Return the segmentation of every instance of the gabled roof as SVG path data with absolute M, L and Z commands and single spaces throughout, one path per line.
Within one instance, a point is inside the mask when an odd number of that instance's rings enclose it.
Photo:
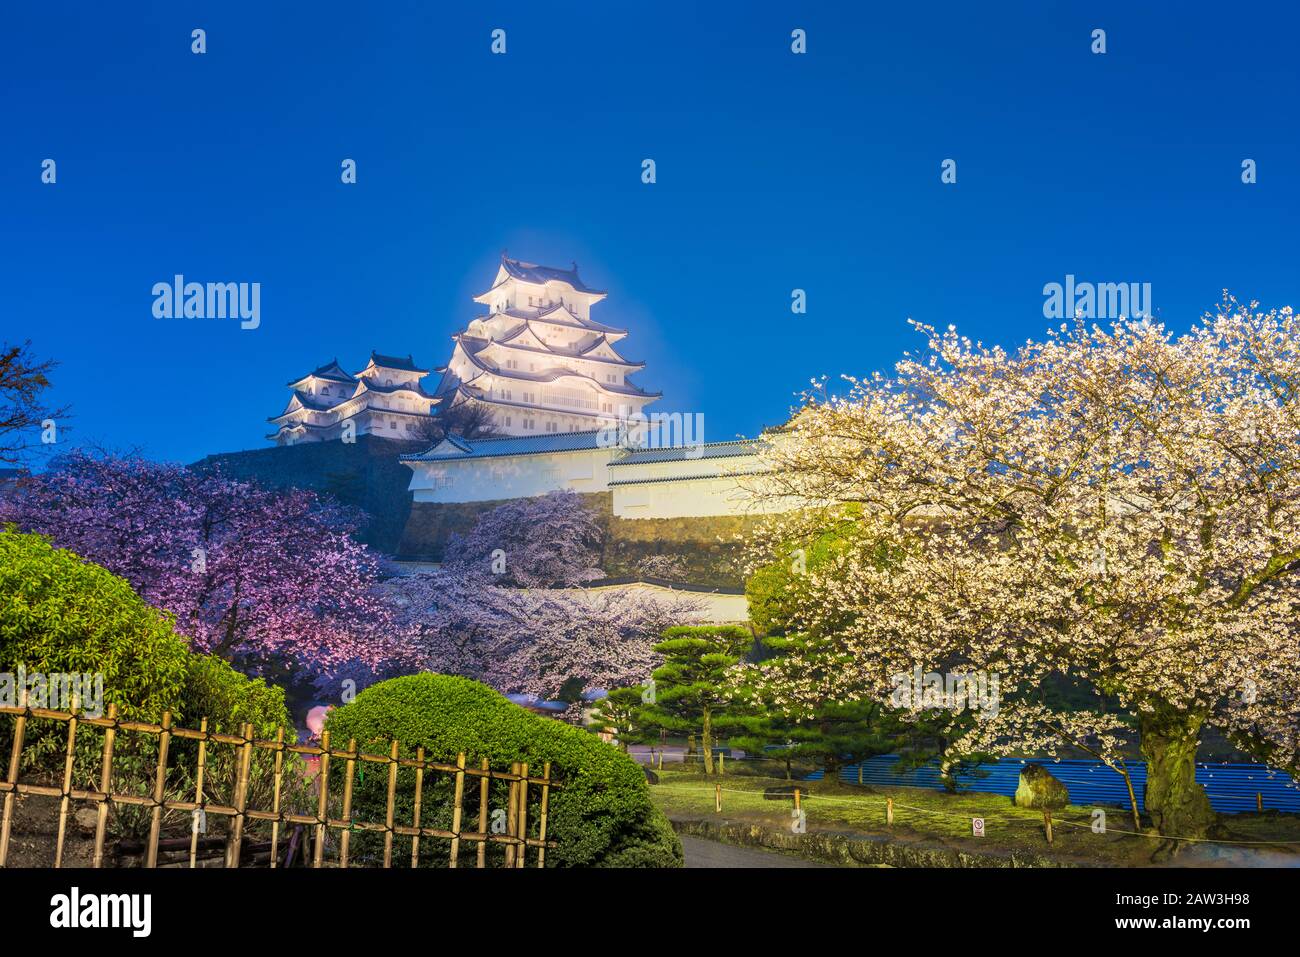
M 571 269 L 566 270 L 508 258 L 503 252 L 501 264 L 508 274 L 514 278 L 530 283 L 541 284 L 552 281 L 558 281 L 570 285 L 577 291 L 591 294 L 604 295 L 604 291 L 590 288 L 578 277 L 578 268 L 576 262 L 571 264 Z
M 662 393 L 645 392 L 626 380 L 624 385 L 600 382 L 592 376 L 564 368 L 547 370 L 543 372 L 527 372 L 511 369 L 493 368 L 484 363 L 477 355 L 485 341 L 459 335 L 452 337 L 457 341 L 457 345 L 470 363 L 483 372 L 503 378 L 523 382 L 550 383 L 562 378 L 576 378 L 607 394 L 654 398 L 660 397 Z M 467 348 L 461 339 L 468 338 L 477 348 Z
M 595 450 L 600 447 L 601 430 L 588 430 L 579 432 L 551 433 L 534 436 L 504 436 L 467 440 L 458 438 L 456 450 L 439 451 L 447 440 L 425 452 L 400 456 L 401 461 L 438 461 L 488 458 L 492 457 Z M 467 446 L 469 451 L 460 451 L 461 446 Z
M 436 398 L 428 393 L 419 385 L 402 384 L 387 386 L 365 378 L 359 388 L 363 391 L 387 395 L 398 393 L 409 394 L 424 398 Z
M 428 374 L 429 370 L 417 366 L 414 361 L 412 355 L 408 354 L 405 358 L 380 354 L 372 350 L 370 358 L 374 365 L 387 369 Z
M 502 316 L 532 322 L 540 322 L 561 327 L 603 333 L 610 336 L 625 337 L 628 333 L 626 329 L 609 326 L 589 318 L 584 319 L 574 316 L 561 306 L 540 310 L 533 310 L 512 308 L 473 317 L 475 320 L 486 321 L 495 316 Z M 556 315 L 562 312 L 566 315 Z
M 295 398 L 303 407 L 318 411 L 324 411 L 333 407 L 339 400 L 329 397 L 316 396 L 296 389 L 290 401 L 291 407 Z
M 336 357 L 330 362 L 303 376 L 291 381 L 285 384 L 292 386 L 308 378 L 317 378 L 348 383 L 356 383 L 356 377 L 346 372 L 339 364 Z
M 579 347 L 564 348 L 548 343 L 531 330 L 528 319 L 525 322 L 500 338 L 493 340 L 494 343 L 538 354 L 547 354 L 644 369 L 645 362 L 624 360 L 610 344 L 610 349 L 618 358 L 588 355 L 603 344 L 608 344 L 605 334 L 596 334 L 590 342 Z M 514 341 L 522 336 L 527 332 L 541 344 L 541 348 L 523 344 L 518 344 Z M 484 339 L 484 347 L 488 344 Z

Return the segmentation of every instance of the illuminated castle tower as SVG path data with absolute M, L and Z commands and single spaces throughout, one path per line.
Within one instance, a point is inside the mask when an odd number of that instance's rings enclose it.
M 497 434 L 514 435 L 583 431 L 601 428 L 640 411 L 660 396 L 635 386 L 628 375 L 644 367 L 644 363 L 625 360 L 613 345 L 628 335 L 626 330 L 604 325 L 590 318 L 591 307 L 605 298 L 605 292 L 589 288 L 579 277 L 576 264 L 569 271 L 509 259 L 504 254 L 491 288 L 475 298 L 488 312 L 472 320 L 466 330 L 453 336 L 454 348 L 436 393 L 445 411 L 470 402 L 488 407 Z

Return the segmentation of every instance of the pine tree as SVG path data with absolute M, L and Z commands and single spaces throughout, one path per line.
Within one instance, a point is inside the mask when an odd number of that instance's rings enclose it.
M 616 743 L 619 749 L 626 752 L 629 744 L 643 742 L 647 737 L 645 722 L 642 716 L 645 706 L 646 687 L 639 685 L 609 690 L 607 696 L 596 703 L 592 710 L 590 728 L 598 733 L 611 729 L 616 736 Z
M 712 749 L 717 731 L 723 727 L 733 726 L 740 712 L 734 692 L 726 682 L 728 672 L 751 648 L 754 638 L 748 630 L 733 624 L 669 628 L 663 632 L 664 639 L 654 649 L 666 657 L 665 663 L 653 673 L 652 702 L 646 706 L 642 716 L 647 723 L 670 731 L 692 733 L 699 729 L 706 775 L 714 772 Z

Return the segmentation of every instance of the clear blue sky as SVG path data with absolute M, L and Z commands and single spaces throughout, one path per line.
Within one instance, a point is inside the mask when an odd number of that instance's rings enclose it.
M 1042 286 L 1072 273 L 1082 280 L 1151 282 L 1157 316 L 1180 329 L 1216 303 L 1222 287 L 1269 304 L 1300 304 L 1297 5 L 1165 3 L 430 3 L 7 3 L 0 13 L 0 339 L 32 339 L 37 352 L 59 360 L 55 400 L 73 405 L 75 436 L 187 462 L 210 452 L 258 447 L 288 397 L 286 381 L 334 357 L 359 368 L 371 348 L 440 366 L 493 274 L 499 252 L 558 266 L 577 259 L 585 281 L 611 292 L 596 318 L 631 329 L 624 354 L 648 362 L 639 384 L 665 393 L 659 409 L 705 413 L 709 441 L 779 422 L 809 377 L 885 369 L 919 341 L 905 320 L 956 324 L 975 338 L 1013 345 L 1044 330 Z M 178 272 L 193 280 L 262 282 L 262 327 L 244 332 L 233 322 L 155 321 L 150 287 Z M 789 52 L 794 27 L 808 31 L 808 54 Z M 340 183 L 342 159 L 358 161 L 358 184 Z M 958 160 L 957 185 L 939 182 L 943 159 Z M 1240 183 L 1242 159 L 1258 161 L 1258 184 Z M 794 287 L 808 291 L 807 315 L 789 311 Z M 57 160 L 57 185 L 40 183 L 42 159 Z M 490 32 L 507 30 L 507 55 L 490 53 Z M 207 30 L 208 53 L 189 52 L 194 27 Z M 642 159 L 657 160 L 658 183 L 640 183 Z M 1090 53 L 1092 29 L 1107 30 L 1107 54 Z

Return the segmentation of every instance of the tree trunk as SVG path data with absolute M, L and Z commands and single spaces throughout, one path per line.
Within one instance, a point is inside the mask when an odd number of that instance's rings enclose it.
M 823 766 L 824 775 L 823 780 L 824 786 L 834 787 L 839 785 L 840 777 L 840 769 L 842 765 L 840 760 L 837 756 L 829 755 L 824 759 Z
M 1144 806 L 1158 832 L 1163 836 L 1203 838 L 1217 818 L 1203 789 L 1195 780 L 1195 760 L 1203 716 L 1183 713 L 1162 707 L 1152 714 L 1139 712 L 1140 745 L 1147 762 L 1147 777 Z
M 713 775 L 714 767 L 712 751 L 711 714 L 709 709 L 703 709 L 703 723 L 701 739 L 701 745 L 703 753 L 705 771 L 706 775 Z

